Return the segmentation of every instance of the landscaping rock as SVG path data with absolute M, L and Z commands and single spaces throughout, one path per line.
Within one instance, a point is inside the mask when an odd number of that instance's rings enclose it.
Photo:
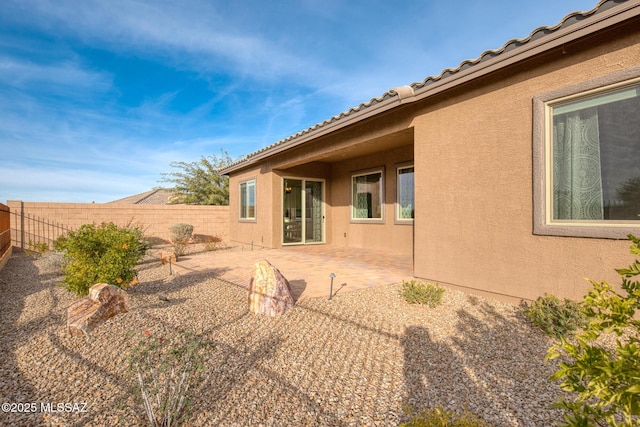
M 280 315 L 285 313 L 294 307 L 295 301 L 291 293 L 290 285 L 288 281 L 280 271 L 266 260 L 262 260 L 254 265 L 253 273 L 250 282 L 248 291 L 249 311 L 270 316 Z
M 73 303 L 67 308 L 67 328 L 69 333 L 73 336 L 88 334 L 93 329 L 117 314 L 128 311 L 128 298 L 126 293 L 121 289 L 113 285 L 103 283 L 94 285 L 90 288 L 88 296 Z
M 177 257 L 175 253 L 175 252 L 162 251 L 161 253 L 160 251 L 160 259 L 162 264 L 165 264 L 170 262 L 172 263 L 176 263 L 177 261 Z

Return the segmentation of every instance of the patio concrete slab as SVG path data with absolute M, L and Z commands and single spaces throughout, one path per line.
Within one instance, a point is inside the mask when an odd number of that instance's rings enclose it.
M 337 247 L 329 245 L 308 245 L 306 246 L 291 246 L 280 249 L 224 249 L 180 257 L 177 263 L 173 265 L 174 272 L 179 275 L 196 274 L 211 274 L 215 277 L 248 288 L 249 282 L 254 264 L 263 259 L 267 260 L 281 271 L 290 283 L 294 297 L 300 299 L 315 297 L 329 296 L 331 283 L 330 272 L 336 275 L 333 284 L 333 295 L 356 290 L 409 280 L 413 277 L 413 260 L 411 255 L 402 255 L 367 249 L 343 247 Z

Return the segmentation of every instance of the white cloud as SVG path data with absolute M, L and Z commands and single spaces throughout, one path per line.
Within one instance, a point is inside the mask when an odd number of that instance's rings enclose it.
M 68 61 L 51 64 L 38 64 L 2 54 L 0 58 L 0 81 L 15 87 L 24 87 L 29 85 L 48 84 L 52 89 L 58 86 L 64 86 L 64 90 L 72 87 L 93 92 L 108 90 L 111 86 L 112 77 L 106 73 L 87 70 L 72 62 Z M 58 87 L 58 92 L 63 89 Z
M 152 54 L 149 50 L 182 62 L 188 61 L 203 70 L 221 69 L 240 73 L 244 75 L 260 75 L 264 78 L 298 75 L 315 71 L 322 65 L 311 60 L 311 56 L 301 58 L 282 48 L 263 34 L 245 26 L 236 27 L 230 17 L 219 14 L 214 5 L 206 1 L 191 1 L 185 4 L 167 1 L 144 2 L 87 0 L 80 2 L 73 0 L 62 0 L 54 3 L 44 0 L 23 1 L 16 9 L 24 13 L 29 10 L 30 21 L 46 29 L 53 29 L 77 36 L 91 44 L 99 43 L 121 52 L 134 51 Z

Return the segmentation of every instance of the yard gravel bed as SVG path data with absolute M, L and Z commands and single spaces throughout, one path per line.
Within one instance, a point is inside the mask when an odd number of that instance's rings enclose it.
M 556 369 L 555 363 L 543 359 L 552 341 L 528 323 L 516 306 L 448 290 L 438 308 L 407 304 L 399 293 L 399 283 L 335 296 L 330 302 L 327 298 L 302 299 L 291 312 L 273 319 L 249 313 L 246 288 L 219 280 L 211 274 L 169 275 L 169 267 L 149 257 L 137 267 L 140 284 L 128 289 L 131 311 L 113 317 L 88 336 L 70 337 L 65 330 L 66 308 L 77 298 L 59 285 L 62 279 L 56 254 L 37 258 L 16 252 L 0 272 L 0 399 L 2 403 L 25 403 L 37 409 L 33 413 L 0 412 L 0 425 L 145 425 L 145 415 L 128 360 L 137 344 L 188 330 L 199 342 L 208 344 L 198 382 L 189 391 L 191 401 L 186 426 L 396 426 L 408 420 L 407 411 L 438 407 L 459 411 L 467 409 L 494 426 L 550 426 L 563 417 L 561 412 L 549 406 L 561 395 L 557 385 L 546 380 Z M 40 411 L 60 403 L 78 404 L 71 412 Z

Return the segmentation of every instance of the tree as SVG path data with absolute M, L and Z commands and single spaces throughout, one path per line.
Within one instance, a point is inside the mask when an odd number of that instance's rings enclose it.
M 200 160 L 192 162 L 177 161 L 171 163 L 171 167 L 178 169 L 178 171 L 162 174 L 162 182 L 168 182 L 174 185 L 170 188 L 176 194 L 171 203 L 182 203 L 194 205 L 229 205 L 229 186 L 228 177 L 219 174 L 218 169 L 232 163 L 233 159 L 222 149 L 219 155 L 202 156 Z

